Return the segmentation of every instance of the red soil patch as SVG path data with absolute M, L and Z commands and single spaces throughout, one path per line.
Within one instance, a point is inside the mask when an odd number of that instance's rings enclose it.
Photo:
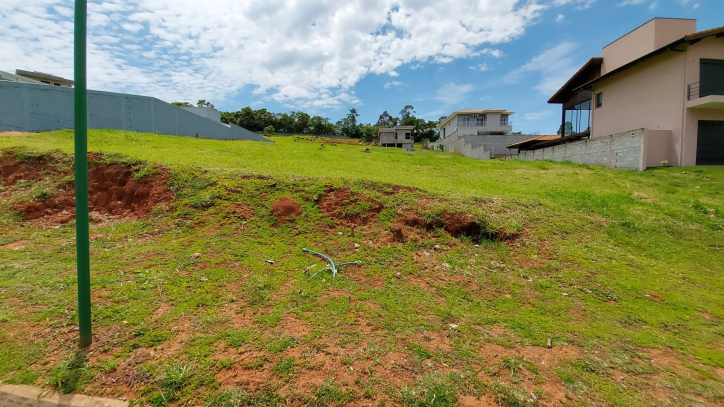
M 552 369 L 566 361 L 577 359 L 581 354 L 580 349 L 574 346 L 558 346 L 551 349 L 540 347 L 528 346 L 511 349 L 487 342 L 480 350 L 480 355 L 486 360 L 486 364 L 497 368 L 497 374 L 502 381 L 510 382 L 510 370 L 502 363 L 503 357 L 516 357 L 533 364 L 537 367 L 540 374 L 544 379 L 542 385 L 545 405 L 562 405 L 568 403 L 568 391 Z M 532 390 L 535 386 L 534 375 L 526 370 L 517 370 L 516 374 L 520 377 L 522 386 Z
M 243 204 L 231 204 L 223 209 L 231 213 L 246 220 L 253 218 L 255 214 L 253 210 L 249 207 Z
M 383 208 L 382 204 L 369 198 L 363 194 L 355 193 L 348 189 L 344 188 L 327 191 L 318 202 L 320 211 L 329 215 L 339 222 L 347 226 L 358 225 L 363 225 L 373 220 Z
M 297 217 L 302 215 L 303 211 L 299 203 L 295 200 L 285 196 L 283 196 L 278 198 L 272 203 L 271 208 L 272 213 L 277 217 L 277 221 L 281 221 L 288 220 L 291 216 Z
M 134 171 L 130 166 L 114 163 L 91 163 L 89 173 L 89 206 L 91 212 L 127 217 L 141 217 L 148 214 L 154 207 L 170 201 L 173 193 L 167 188 L 168 173 L 162 169 L 158 173 L 138 179 L 134 179 Z M 23 213 L 26 219 L 38 219 L 43 218 L 52 222 L 66 223 L 75 217 L 75 201 L 74 182 L 68 182 L 60 194 L 41 201 L 22 202 L 14 205 L 14 209 Z
M 5 150 L 11 153 L 0 156 L 0 180 L 6 185 L 13 185 L 19 180 L 43 180 L 44 174 L 58 170 L 52 165 L 50 156 L 35 156 L 24 160 L 20 160 L 13 154 L 13 150 Z
M 474 241 L 488 240 L 499 241 L 506 241 L 516 237 L 503 230 L 492 231 L 488 230 L 487 225 L 481 224 L 477 221 L 474 216 L 467 214 L 457 214 L 448 212 L 444 212 L 434 219 L 427 220 L 415 213 L 409 213 L 402 218 L 402 223 L 407 226 L 431 231 L 435 229 L 442 229 L 452 236 L 458 238 L 465 236 L 470 238 Z

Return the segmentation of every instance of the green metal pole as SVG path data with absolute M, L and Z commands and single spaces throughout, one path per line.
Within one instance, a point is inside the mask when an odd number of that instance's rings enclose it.
M 74 79 L 75 83 L 74 96 L 75 155 L 76 236 L 77 252 L 78 307 L 79 329 L 79 344 L 82 349 L 89 346 L 92 341 L 89 243 L 88 172 L 87 147 L 87 95 L 86 72 L 86 40 L 87 0 L 75 0 L 74 40 Z

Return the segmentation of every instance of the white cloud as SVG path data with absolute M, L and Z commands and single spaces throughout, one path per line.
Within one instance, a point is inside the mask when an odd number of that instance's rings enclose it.
M 540 81 L 534 88 L 539 90 L 545 94 L 551 94 L 558 90 L 565 82 L 577 69 L 575 62 L 571 55 L 572 51 L 576 48 L 576 44 L 569 42 L 565 42 L 543 52 L 527 63 L 505 75 L 504 79 L 504 83 L 509 84 L 514 84 L 518 83 L 531 73 L 539 73 L 541 77 Z
M 388 82 L 384 85 L 384 89 L 388 89 L 391 87 L 397 87 L 402 85 L 402 82 L 396 81 L 390 81 L 392 82 Z
M 527 121 L 535 121 L 540 120 L 552 114 L 554 112 L 550 111 L 542 111 L 540 112 L 533 112 L 525 113 L 524 116 L 524 120 Z
M 473 70 L 482 71 L 487 71 L 488 69 L 488 67 L 486 63 L 482 63 L 477 65 L 471 66 L 469 66 L 469 69 Z
M 342 2 L 319 0 L 206 0 L 89 0 L 88 75 L 90 88 L 154 95 L 166 100 L 205 99 L 219 102 L 241 91 L 250 91 L 259 98 L 269 98 L 293 106 L 335 108 L 360 102 L 350 89 L 368 74 L 395 74 L 398 67 L 408 64 L 418 65 L 433 61 L 442 63 L 478 55 L 503 56 L 501 51 L 489 47 L 519 38 L 546 7 L 572 2 L 582 7 L 588 0 L 546 0 L 545 5 L 538 1 L 500 0 L 479 0 L 471 4 L 468 0 L 353 0 Z M 72 3 L 68 0 L 1 0 L 0 8 L 0 69 L 11 70 L 16 68 L 46 71 L 66 77 L 72 77 L 73 42 Z
M 659 1 L 653 1 L 649 6 L 649 7 L 651 10 L 655 10 L 657 9 L 659 5 Z
M 445 84 L 439 88 L 436 94 L 435 99 L 447 105 L 458 104 L 463 101 L 466 97 L 474 88 L 472 84 L 456 84 L 452 82 Z
M 558 23 L 562 22 L 565 18 L 565 15 L 561 14 L 558 14 L 557 19 L 556 17 L 556 22 Z
M 594 4 L 596 0 L 554 0 L 552 4 L 556 6 L 575 5 L 575 10 L 580 10 L 590 8 Z

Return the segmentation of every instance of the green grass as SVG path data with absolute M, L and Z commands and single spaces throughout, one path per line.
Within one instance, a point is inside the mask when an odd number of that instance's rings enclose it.
M 74 346 L 75 325 L 74 226 L 26 222 L 13 206 L 19 202 L 52 200 L 66 181 L 48 173 L 43 179 L 0 186 L 0 381 L 4 383 L 42 383 L 65 391 L 114 397 L 129 396 L 111 383 L 122 383 L 139 403 L 204 405 L 342 405 L 346 403 L 425 405 L 454 405 L 464 398 L 485 398 L 507 406 L 560 403 L 546 386 L 558 386 L 566 395 L 564 403 L 590 405 L 687 405 L 724 403 L 724 329 L 724 279 L 724 167 L 668 168 L 631 172 L 555 162 L 475 161 L 450 153 L 373 148 L 350 145 L 326 146 L 277 137 L 276 143 L 226 142 L 112 131 L 90 131 L 89 150 L 105 154 L 97 160 L 132 164 L 136 180 L 160 175 L 154 164 L 169 166 L 174 201 L 145 217 L 91 224 L 91 244 L 95 354 L 79 364 Z M 432 224 L 448 213 L 468 214 L 488 232 L 504 231 L 517 237 L 506 242 L 453 237 L 438 227 L 428 231 L 404 226 L 405 242 L 394 241 L 391 230 L 411 213 Z M 72 132 L 58 132 L 0 137 L 0 150 L 27 161 L 53 150 L 72 152 Z M 269 207 L 281 195 L 298 200 L 305 213 L 289 223 L 277 223 Z M 322 251 L 338 261 L 362 260 L 362 266 L 346 266 L 335 279 L 326 271 L 309 280 L 324 261 L 301 251 L 302 247 Z M 333 217 L 319 205 L 327 190 L 348 187 L 353 199 Z M 343 219 L 370 219 L 352 232 Z M 489 346 L 501 346 L 498 357 L 483 356 Z M 23 241 L 26 247 L 16 250 L 1 247 Z M 54 152 L 66 171 L 71 162 Z M 373 201 L 381 206 L 379 214 L 370 213 Z M 540 364 L 547 351 L 554 362 Z M 576 349 L 559 357 L 556 351 Z M 554 349 L 544 349 L 550 337 Z

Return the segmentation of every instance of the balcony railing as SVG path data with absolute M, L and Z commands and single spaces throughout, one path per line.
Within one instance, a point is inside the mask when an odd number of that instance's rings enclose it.
M 696 83 L 689 84 L 687 87 L 687 101 L 692 101 L 690 100 L 698 99 L 700 96 L 700 82 L 694 82 Z

